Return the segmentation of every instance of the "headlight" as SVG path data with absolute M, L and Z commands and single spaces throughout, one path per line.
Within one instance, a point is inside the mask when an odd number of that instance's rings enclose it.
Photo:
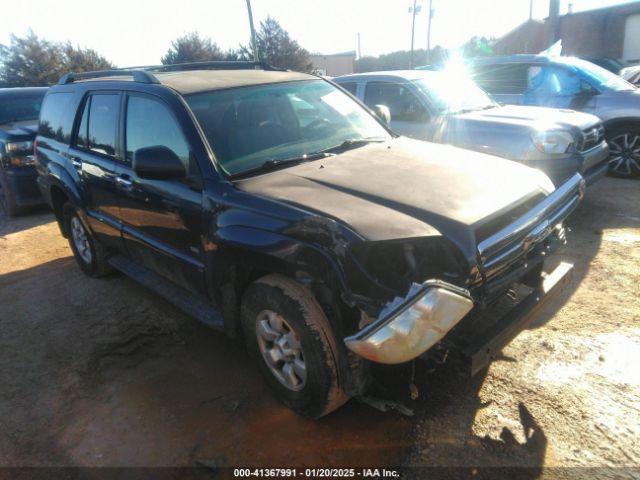
M 428 350 L 444 337 L 473 307 L 473 301 L 462 291 L 433 282 L 420 287 L 420 291 L 402 302 L 388 314 L 384 314 L 371 324 L 356 334 L 345 339 L 346 346 L 359 355 L 375 362 L 389 364 L 403 363 L 412 360 Z
M 532 140 L 537 149 L 543 153 L 556 154 L 561 154 L 566 153 L 574 142 L 574 137 L 569 131 L 542 131 L 532 134 Z
M 29 141 L 23 142 L 9 142 L 5 144 L 5 149 L 7 153 L 28 152 L 33 150 L 33 142 Z
M 10 165 L 17 167 L 29 166 L 34 164 L 33 148 L 33 142 L 29 141 L 23 142 L 9 142 L 5 144 L 6 157 Z

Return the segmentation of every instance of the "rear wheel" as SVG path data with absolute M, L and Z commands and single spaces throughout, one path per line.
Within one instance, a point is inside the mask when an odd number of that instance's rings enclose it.
M 254 282 L 243 295 L 241 310 L 243 330 L 249 352 L 257 361 L 266 381 L 283 403 L 298 413 L 314 418 L 322 417 L 342 405 L 348 398 L 339 385 L 338 372 L 338 357 L 339 353 L 333 331 L 322 309 L 310 291 L 294 281 L 278 275 L 269 275 Z
M 0 215 L 5 215 L 10 217 L 15 216 L 23 212 L 23 209 L 17 205 L 14 193 L 10 188 L 3 173 L 0 171 Z
M 96 242 L 91 233 L 84 224 L 76 208 L 71 203 L 66 203 L 63 207 L 63 217 L 64 227 L 69 239 L 70 246 L 77 262 L 81 269 L 88 275 L 92 277 L 99 277 L 110 273 L 112 269 L 105 259 L 105 254 L 103 248 Z
M 614 176 L 625 178 L 632 178 L 640 175 L 640 127 L 634 126 L 627 126 L 614 129 L 608 136 L 607 140 L 610 148 L 609 171 Z

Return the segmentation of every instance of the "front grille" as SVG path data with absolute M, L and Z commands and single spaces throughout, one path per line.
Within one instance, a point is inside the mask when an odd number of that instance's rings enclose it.
M 581 153 L 589 150 L 601 144 L 604 139 L 604 127 L 600 123 L 596 125 L 583 130 L 582 133 L 582 138 L 578 145 L 578 149 Z
M 577 206 L 584 193 L 584 179 L 577 173 L 557 189 L 516 220 L 477 244 L 480 263 L 484 276 L 488 279 L 496 275 L 520 259 L 528 252 L 545 240 Z

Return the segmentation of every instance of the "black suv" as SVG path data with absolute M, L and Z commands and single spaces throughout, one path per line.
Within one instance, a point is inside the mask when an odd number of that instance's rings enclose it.
M 22 212 L 24 208 L 44 203 L 36 184 L 36 171 L 33 165 L 33 141 L 36 135 L 38 120 L 41 104 L 47 89 L 48 88 L 12 88 L 0 89 L 0 215 L 4 214 L 12 216 Z
M 193 316 L 233 337 L 243 335 L 267 380 L 285 404 L 311 417 L 323 416 L 366 388 L 372 362 L 396 364 L 459 351 L 472 373 L 482 368 L 524 325 L 533 309 L 552 288 L 564 286 L 572 266 L 560 262 L 549 275 L 543 274 L 543 261 L 556 244 L 564 242 L 562 223 L 583 197 L 584 181 L 578 173 L 556 189 L 546 175 L 517 163 L 451 147 L 395 137 L 371 111 L 327 79 L 250 63 L 211 63 L 66 75 L 49 91 L 43 105 L 36 154 L 40 188 L 47 198 L 81 268 L 91 276 L 101 276 L 114 267 L 142 283 Z

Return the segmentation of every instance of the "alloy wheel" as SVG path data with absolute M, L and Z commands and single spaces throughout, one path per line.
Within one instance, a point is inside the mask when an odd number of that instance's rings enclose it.
M 306 366 L 301 344 L 296 333 L 282 316 L 271 310 L 264 310 L 257 315 L 256 322 L 256 333 L 259 348 L 266 364 L 273 375 L 277 378 L 279 382 L 292 391 L 299 391 L 305 386 L 307 375 Z
M 87 233 L 83 225 L 77 216 L 73 216 L 70 223 L 73 242 L 76 249 L 82 260 L 89 264 L 92 262 L 92 253 Z
M 640 134 L 632 133 L 623 133 L 609 140 L 610 152 L 611 156 L 609 162 L 610 170 L 620 175 L 627 176 L 633 175 L 635 170 L 636 172 L 640 171 Z

